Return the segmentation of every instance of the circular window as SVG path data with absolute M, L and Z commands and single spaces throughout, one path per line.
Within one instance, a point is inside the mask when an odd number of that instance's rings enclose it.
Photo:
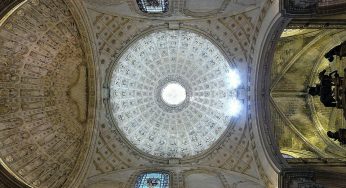
M 169 83 L 162 89 L 161 96 L 162 98 L 165 103 L 169 105 L 178 105 L 185 101 L 186 97 L 186 90 L 181 84 L 177 83 Z
M 110 106 L 113 118 L 119 129 L 128 140 L 139 149 L 149 154 L 166 158 L 180 158 L 195 155 L 209 148 L 222 134 L 228 126 L 232 117 L 239 113 L 241 104 L 236 97 L 236 89 L 240 83 L 240 78 L 236 70 L 232 69 L 223 55 L 217 47 L 204 36 L 184 30 L 167 30 L 152 33 L 134 42 L 121 56 L 112 72 L 110 83 Z

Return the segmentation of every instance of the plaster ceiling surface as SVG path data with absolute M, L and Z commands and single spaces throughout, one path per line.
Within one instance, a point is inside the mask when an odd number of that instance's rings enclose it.
M 200 19 L 177 21 L 168 21 L 163 19 L 126 17 L 98 10 L 86 5 L 88 15 L 92 28 L 99 72 L 100 99 L 97 108 L 99 129 L 93 161 L 90 166 L 87 181 L 99 182 L 105 174 L 119 173 L 130 168 L 135 171 L 165 169 L 166 166 L 181 166 L 201 168 L 214 168 L 218 170 L 233 171 L 244 174 L 268 185 L 273 183 L 271 179 L 275 179 L 276 175 L 268 173 L 268 169 L 262 166 L 262 161 L 253 147 L 259 143 L 254 138 L 247 115 L 250 104 L 246 86 L 249 82 L 248 77 L 253 76 L 247 67 L 255 65 L 249 63 L 260 28 L 266 12 L 272 5 L 270 0 L 265 6 L 235 15 L 220 18 Z M 130 83 L 141 83 L 143 86 L 154 89 L 146 91 L 142 89 L 137 91 L 147 95 L 147 102 L 152 101 L 152 104 L 146 104 L 157 111 L 157 116 L 169 114 L 163 118 L 173 122 L 163 123 L 176 125 L 179 119 L 171 120 L 172 115 L 188 112 L 191 102 L 179 112 L 166 112 L 157 104 L 154 91 L 158 84 L 159 78 L 163 78 L 164 73 L 177 72 L 183 78 L 189 76 L 184 71 L 194 72 L 190 66 L 196 66 L 196 61 L 188 65 L 185 61 L 186 57 L 181 57 L 184 63 L 183 67 L 176 66 L 182 62 L 168 60 L 159 65 L 154 61 L 145 60 L 162 54 L 163 50 L 154 45 L 157 54 L 144 47 L 157 44 L 159 37 L 149 40 L 148 44 L 140 45 L 147 41 L 149 36 L 166 32 L 169 37 L 171 33 L 183 33 L 187 31 L 195 36 L 193 42 L 196 38 L 210 44 L 211 49 L 215 45 L 217 50 L 212 53 L 216 54 L 220 48 L 222 54 L 229 64 L 220 64 L 228 69 L 234 68 L 238 71 L 241 82 L 236 93 L 243 106 L 238 117 L 233 117 L 234 121 L 226 120 L 230 123 L 220 138 L 215 138 L 216 142 L 208 147 L 202 146 L 206 149 L 197 154 L 189 153 L 173 155 L 181 158 L 168 158 L 168 154 L 159 155 L 135 146 L 133 141 L 137 132 L 130 126 L 123 131 L 118 124 L 138 121 L 132 113 L 133 110 L 137 114 L 147 114 L 137 125 L 149 126 L 153 124 L 150 120 L 144 124 L 144 119 L 155 118 L 151 111 L 138 110 L 141 106 L 135 101 L 130 104 L 132 98 L 138 98 L 137 94 L 130 96 L 130 92 L 118 92 L 115 97 L 115 90 L 124 91 L 127 86 L 135 90 L 138 85 Z M 139 146 L 156 149 L 157 144 L 145 146 L 145 142 L 154 143 L 160 139 L 171 140 L 166 134 L 155 135 L 153 141 L 149 140 L 150 130 L 155 128 L 145 129 L 144 135 L 148 141 L 142 142 L 136 141 Z M 211 76 L 211 82 L 215 82 L 212 77 L 223 79 L 224 72 L 219 76 L 211 74 L 215 70 L 211 69 L 206 72 L 201 72 L 201 77 Z M 173 178 L 179 186 L 183 186 L 180 176 L 181 171 L 177 171 Z M 184 89 L 188 98 L 189 86 L 184 86 L 185 82 L 193 87 L 188 79 L 179 83 Z M 163 46 L 175 50 L 174 46 L 179 44 L 170 43 L 167 39 Z M 208 63 L 201 59 L 203 67 L 198 65 L 197 71 L 203 71 Z M 132 52 L 131 59 L 142 62 L 132 64 L 129 60 L 123 61 Z M 192 114 L 191 119 L 181 118 L 185 122 L 193 121 L 200 118 Z M 209 115 L 203 111 L 202 104 L 196 114 Z M 132 137 L 126 137 L 126 130 L 136 134 Z M 125 79 L 124 86 L 122 82 L 114 83 L 117 78 Z M 121 181 L 126 184 L 130 181 L 126 175 Z M 218 120 L 219 126 L 226 125 L 226 121 Z M 204 102 L 211 101 L 211 96 L 205 98 Z M 208 122 L 214 121 L 214 116 L 210 116 Z M 198 55 L 192 54 L 190 59 L 194 59 Z M 136 76 L 130 76 L 126 73 L 136 73 Z M 145 76 L 155 75 L 152 80 Z M 192 49 L 194 45 L 192 43 L 187 46 Z M 208 125 L 201 130 L 210 129 Z M 217 82 L 216 85 L 211 87 L 221 87 Z M 118 100 L 119 105 L 113 105 L 111 101 L 115 104 Z M 225 106 L 221 106 L 217 107 L 224 110 Z M 138 44 L 137 52 L 133 51 Z M 205 86 L 205 80 L 200 83 Z M 209 110 L 214 113 L 217 109 Z M 206 58 L 210 58 L 208 51 Z M 221 67 L 215 63 L 214 67 Z M 124 122 L 118 121 L 124 118 Z M 166 54 L 172 53 L 167 50 Z M 120 119 L 117 115 L 122 115 Z M 212 132 L 206 134 L 216 134 Z
M 89 147 L 88 143 L 89 135 L 86 127 L 94 125 L 88 123 L 88 118 L 92 118 L 88 115 L 88 98 L 91 94 L 87 88 L 88 82 L 88 67 L 86 63 L 78 30 L 74 19 L 66 4 L 61 0 L 48 0 L 42 1 L 35 0 L 26 2 L 10 15 L 0 27 L 0 163 L 14 176 L 32 187 L 64 187 L 69 186 L 77 175 L 84 160 L 84 150 Z
M 25 3 L 7 19 L 0 29 L 1 61 L 0 68 L 0 141 L 0 160 L 12 175 L 33 187 L 58 187 L 73 186 L 74 180 L 82 178 L 85 168 L 81 168 L 86 158 L 90 159 L 87 179 L 94 177 L 96 183 L 103 174 L 120 173 L 124 170 L 136 171 L 128 176 L 133 177 L 141 170 L 162 169 L 166 166 L 183 166 L 226 172 L 237 172 L 260 184 L 273 185 L 272 176 L 262 162 L 256 147 L 251 118 L 247 118 L 251 102 L 248 93 L 254 63 L 251 64 L 256 41 L 267 12 L 275 1 L 244 1 L 243 7 L 237 12 L 228 11 L 221 17 L 212 16 L 230 8 L 235 10 L 238 6 L 227 6 L 216 11 L 190 14 L 195 20 L 185 19 L 177 24 L 174 15 L 192 13 L 184 8 L 184 1 L 173 1 L 171 13 L 172 22 L 164 19 L 165 15 L 160 19 L 144 16 L 133 16 L 137 11 L 130 7 L 131 16 L 121 16 L 109 13 L 112 7 L 103 6 L 97 9 L 84 1 L 40 0 L 32 0 Z M 147 78 L 125 76 L 127 72 L 126 65 L 131 72 L 143 76 L 151 75 L 153 71 L 159 71 L 152 79 L 157 83 L 145 86 L 156 87 L 163 73 L 176 73 L 177 77 L 171 82 L 162 85 L 160 92 L 153 92 L 150 99 L 157 110 L 158 117 L 162 117 L 169 129 L 162 131 L 171 131 L 179 124 L 178 119 L 172 120 L 173 114 L 193 112 L 190 118 L 180 119 L 195 128 L 196 142 L 185 132 L 185 138 L 189 144 L 186 150 L 182 150 L 176 154 L 171 154 L 167 144 L 164 155 L 145 149 L 152 147 L 139 142 L 137 147 L 144 152 L 140 152 L 127 141 L 136 137 L 123 138 L 127 131 L 116 130 L 121 128 L 120 115 L 127 120 L 138 120 L 130 117 L 125 104 L 131 101 L 130 93 L 115 94 L 116 90 L 124 91 L 124 86 L 116 87 L 116 79 L 124 79 L 126 84 L 133 82 L 142 84 L 155 82 Z M 189 43 L 187 47 L 192 59 L 203 65 L 193 70 L 197 65 L 195 61 L 189 64 L 190 56 L 186 55 L 181 57 L 182 61 L 163 60 L 173 66 L 160 66 L 154 61 L 144 61 L 146 66 L 156 65 L 152 70 L 146 67 L 131 69 L 134 65 L 129 61 L 119 61 L 125 53 L 133 52 L 136 42 L 143 43 L 150 35 L 166 33 L 169 37 L 173 32 L 184 41 L 183 33 L 199 43 L 207 53 L 199 51 L 194 54 L 193 49 L 197 44 Z M 244 106 L 238 117 L 233 119 L 228 115 L 229 103 L 236 95 Z M 236 68 L 242 81 L 237 90 L 226 83 L 229 77 L 229 68 Z M 182 95 L 164 94 L 166 89 L 172 82 L 181 87 Z M 132 108 L 130 112 L 134 110 L 149 120 L 145 123 L 140 120 L 137 125 L 146 126 L 151 120 L 152 114 Z M 80 34 L 80 19 L 77 14 L 84 14 L 81 22 L 89 27 L 87 33 Z M 177 44 L 167 43 L 163 45 L 172 51 L 184 49 Z M 84 43 L 89 38 L 92 43 L 93 53 L 84 50 Z M 182 185 L 181 172 L 179 168 L 174 179 L 178 185 Z M 111 11 L 119 13 L 124 1 L 113 0 L 113 4 L 122 5 Z M 86 57 L 92 56 L 97 70 L 92 69 Z M 122 184 L 127 184 L 129 177 L 120 175 Z M 225 186 L 231 187 L 224 177 L 220 177 Z M 65 3 L 71 4 L 76 3 L 81 7 L 68 7 Z M 116 108 L 116 103 L 122 99 L 121 108 Z M 138 89 L 137 85 L 125 85 L 133 89 Z M 194 127 L 200 121 L 204 128 Z M 92 99 L 97 91 L 97 103 Z M 98 110 L 94 121 L 93 110 Z M 161 102 L 167 109 L 158 104 L 161 95 Z M 96 84 L 91 76 L 97 75 Z M 143 54 L 151 53 L 156 54 L 146 49 Z M 197 54 L 205 58 L 201 60 L 197 58 Z M 157 139 L 167 135 L 155 135 Z M 139 90 L 143 95 L 149 91 Z M 149 136 L 150 131 L 146 131 L 144 136 Z M 182 73 L 187 70 L 195 74 Z M 161 54 L 164 49 L 156 48 Z M 140 57 L 136 52 L 134 60 Z M 179 133 L 171 133 L 176 138 Z M 158 42 L 157 37 L 150 41 Z M 178 67 L 183 61 L 185 66 Z M 220 72 L 216 71 L 220 68 L 225 68 Z M 94 133 L 91 145 L 91 133 Z M 209 142 L 208 136 L 214 136 Z M 86 151 L 93 155 L 86 156 Z M 166 157 L 179 157 L 174 159 Z M 225 1 L 235 3 L 241 2 Z
M 262 188 L 266 186 L 256 179 L 250 177 L 243 174 L 234 172 L 211 169 L 206 167 L 186 167 L 172 166 L 170 167 L 162 167 L 163 172 L 169 172 L 171 177 L 170 181 L 170 185 L 180 187 L 204 187 L 213 188 L 211 187 L 220 188 L 226 187 L 245 188 Z M 85 188 L 112 187 L 135 187 L 136 181 L 138 176 L 144 172 L 137 172 L 133 169 L 125 170 L 109 173 L 94 177 L 91 178 L 85 186 Z
M 335 142 L 327 137 L 326 132 L 330 130 L 335 131 L 346 126 L 345 125 L 341 109 L 328 108 L 323 106 L 318 97 L 313 97 L 307 94 L 307 90 L 308 86 L 313 86 L 319 82 L 318 77 L 318 73 L 325 69 L 329 72 L 333 70 L 338 70 L 343 76 L 343 68 L 341 59 L 330 63 L 322 56 L 329 51 L 329 50 L 338 45 L 345 39 L 345 31 L 341 29 L 337 30 L 309 29 L 304 30 L 300 29 L 296 30 L 288 30 L 293 35 L 287 36 L 285 32 L 283 37 L 279 40 L 274 57 L 274 62 L 272 68 L 271 106 L 272 120 L 275 130 L 276 137 L 279 143 L 282 153 L 288 154 L 295 157 L 309 158 L 326 157 L 342 158 L 346 154 L 345 149 Z
M 117 124 L 128 140 L 140 149 L 152 155 L 168 158 L 180 158 L 197 154 L 211 146 L 222 134 L 230 123 L 232 116 L 237 116 L 241 107 L 240 101 L 236 97 L 236 89 L 240 83 L 240 77 L 236 70 L 232 69 L 225 57 L 215 45 L 203 36 L 186 30 L 173 31 L 167 30 L 152 33 L 133 43 L 121 56 L 113 72 L 110 88 L 110 97 L 112 111 Z
M 152 18 L 166 20 L 185 20 L 215 17 L 219 17 L 235 15 L 255 9 L 259 7 L 263 4 L 264 0 L 244 0 L 240 1 L 218 0 L 208 1 L 210 0 L 170 0 L 168 10 L 165 14 L 147 14 L 140 11 L 135 0 L 84 0 L 88 8 L 104 13 L 114 15 L 122 16 L 127 17 L 148 18 Z

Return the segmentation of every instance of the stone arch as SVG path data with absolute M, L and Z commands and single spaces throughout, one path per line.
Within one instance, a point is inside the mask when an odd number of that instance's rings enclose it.
M 249 110 L 251 114 L 248 114 L 248 123 L 252 126 L 250 133 L 255 150 L 256 162 L 259 168 L 260 173 L 267 185 L 272 186 L 277 185 L 279 181 L 277 176 L 283 168 L 289 166 L 282 156 L 279 148 L 274 137 L 274 131 L 272 128 L 270 121 L 269 96 L 270 86 L 270 77 L 269 77 L 276 44 L 283 30 L 291 19 L 282 17 L 282 16 L 279 12 L 279 2 L 275 1 L 264 18 L 261 26 L 257 33 L 257 40 L 254 44 L 253 48 L 254 50 L 253 60 L 254 67 L 249 67 L 251 73 L 253 70 L 257 75 L 250 79 L 254 89 L 250 91 L 250 96 L 253 96 L 253 107 Z M 267 169 L 264 171 L 263 166 Z

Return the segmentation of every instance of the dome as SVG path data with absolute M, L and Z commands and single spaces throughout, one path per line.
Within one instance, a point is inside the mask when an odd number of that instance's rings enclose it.
M 3 28 L 0 24 L 0 112 L 0 165 L 9 171 L 17 179 L 23 181 L 27 187 L 68 187 L 82 173 L 86 159 L 87 153 L 92 135 L 90 130 L 94 127 L 93 103 L 95 90 L 93 88 L 94 83 L 92 63 L 85 54 L 89 54 L 88 47 L 82 47 L 87 44 L 80 38 L 83 31 L 76 28 L 77 22 L 63 0 L 50 3 L 42 1 L 27 1 L 5 20 Z
M 237 72 L 229 63 L 219 48 L 204 36 L 187 30 L 160 30 L 149 34 L 131 44 L 122 54 L 112 70 L 110 84 L 110 106 L 114 122 L 119 130 L 127 139 L 131 143 L 140 150 L 155 156 L 167 158 L 179 158 L 191 156 L 201 153 L 211 147 L 227 128 L 233 116 L 236 116 L 239 111 L 240 105 L 236 97 L 237 93 L 236 89 L 240 82 Z

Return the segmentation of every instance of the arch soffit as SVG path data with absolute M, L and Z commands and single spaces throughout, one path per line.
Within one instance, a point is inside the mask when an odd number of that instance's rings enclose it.
M 257 142 L 256 149 L 258 159 L 262 165 L 266 167 L 266 172 L 264 172 L 273 184 L 271 185 L 277 185 L 278 179 L 278 175 L 281 169 L 288 166 L 287 162 L 282 156 L 279 148 L 274 137 L 274 132 L 270 120 L 270 110 L 269 106 L 270 92 L 270 72 L 276 44 L 283 30 L 291 19 L 285 18 L 279 13 L 279 2 L 275 1 L 265 17 L 260 29 L 254 48 L 255 49 L 254 53 L 253 62 L 254 67 L 253 70 L 257 74 L 250 79 L 254 86 L 251 91 L 250 95 L 254 103 L 250 111 L 249 117 L 253 117 L 248 120 L 249 124 L 252 124 L 252 128 L 253 142 Z

